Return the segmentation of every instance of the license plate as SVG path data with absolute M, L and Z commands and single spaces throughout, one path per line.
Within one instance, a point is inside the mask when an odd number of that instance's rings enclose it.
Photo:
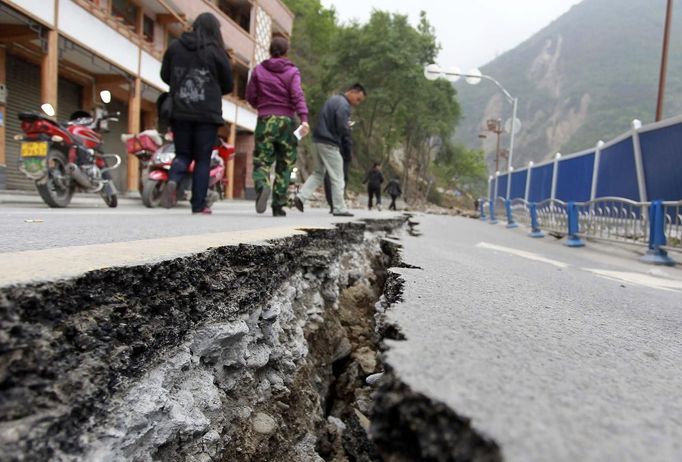
M 48 142 L 25 142 L 21 144 L 21 148 L 20 153 L 21 157 L 46 157 L 48 152 Z

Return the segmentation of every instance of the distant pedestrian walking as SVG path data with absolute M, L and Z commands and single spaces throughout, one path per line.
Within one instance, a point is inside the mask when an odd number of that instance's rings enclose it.
M 356 83 L 342 95 L 335 95 L 326 101 L 319 115 L 313 134 L 316 167 L 312 175 L 307 179 L 300 192 L 295 199 L 295 205 L 300 211 L 304 211 L 304 204 L 311 199 L 314 192 L 323 182 L 325 173 L 328 172 L 331 181 L 334 216 L 354 216 L 347 209 L 344 197 L 343 159 L 340 152 L 343 137 L 350 137 L 350 120 L 351 106 L 358 107 L 366 98 L 366 91 L 361 84 Z
M 256 202 L 256 213 L 262 213 L 266 210 L 268 198 L 270 194 L 270 169 L 275 162 L 275 177 L 272 187 L 272 216 L 285 216 L 284 206 L 289 202 L 287 195 L 291 174 L 297 159 L 297 139 L 294 134 L 296 128 L 295 113 L 300 117 L 302 126 L 301 136 L 305 136 L 309 132 L 308 117 L 308 110 L 302 89 L 300 71 L 287 57 L 289 46 L 287 39 L 281 36 L 276 36 L 271 40 L 270 53 L 271 57 L 254 68 L 246 92 L 247 101 L 258 110 L 258 119 L 255 134 L 255 146 L 253 164 L 253 178 L 257 195 Z
M 222 116 L 222 95 L 230 93 L 233 88 L 232 70 L 220 30 L 220 23 L 212 13 L 203 13 L 194 20 L 191 32 L 184 32 L 179 40 L 172 43 L 164 54 L 161 71 L 161 79 L 170 86 L 169 95 L 172 105 L 170 120 L 173 133 L 176 154 L 169 173 L 169 180 L 161 196 L 162 205 L 167 208 L 173 207 L 177 201 L 176 194 L 177 185 L 186 175 L 191 162 L 195 162 L 192 180 L 192 195 L 191 200 L 192 214 L 210 214 L 211 210 L 206 204 L 212 150 L 217 138 L 218 127 L 224 124 Z
M 396 205 L 395 201 L 402 193 L 401 187 L 400 185 L 400 181 L 398 177 L 395 177 L 389 181 L 384 190 L 386 192 L 390 195 L 391 199 L 391 203 L 389 206 L 389 210 L 396 211 Z
M 373 198 L 376 197 L 376 205 L 378 210 L 381 211 L 381 184 L 383 183 L 384 179 L 381 169 L 380 163 L 373 161 L 373 165 L 367 173 L 363 181 L 363 184 L 367 184 L 368 200 L 368 209 L 371 210 L 373 206 Z

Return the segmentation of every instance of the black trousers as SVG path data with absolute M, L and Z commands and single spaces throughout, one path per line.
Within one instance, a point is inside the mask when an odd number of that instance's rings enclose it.
M 375 196 L 376 200 L 376 204 L 381 206 L 381 186 L 376 186 L 368 185 L 368 189 L 367 190 L 369 198 L 368 201 L 368 205 L 369 209 L 371 209 L 373 205 L 373 199 Z
M 391 203 L 389 206 L 389 210 L 397 210 L 395 201 L 399 197 L 396 195 L 391 194 Z
M 191 200 L 192 212 L 200 212 L 206 205 L 206 199 L 209 182 L 211 153 L 216 142 L 218 126 L 216 124 L 188 121 L 173 121 L 172 126 L 176 155 L 169 173 L 169 180 L 179 183 L 185 178 L 191 162 L 195 162 L 192 179 L 192 195 Z

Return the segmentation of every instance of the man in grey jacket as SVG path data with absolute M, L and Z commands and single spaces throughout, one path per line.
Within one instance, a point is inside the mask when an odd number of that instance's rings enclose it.
M 361 84 L 357 83 L 352 86 L 342 95 L 335 95 L 326 101 L 318 117 L 317 123 L 313 132 L 316 165 L 313 173 L 304 184 L 300 192 L 295 199 L 295 207 L 303 213 L 305 202 L 311 199 L 315 190 L 323 183 L 325 174 L 328 173 L 331 181 L 334 216 L 354 216 L 346 208 L 344 196 L 344 183 L 343 160 L 340 150 L 344 138 L 350 138 L 351 134 L 350 119 L 351 106 L 357 107 L 367 98 L 366 90 Z

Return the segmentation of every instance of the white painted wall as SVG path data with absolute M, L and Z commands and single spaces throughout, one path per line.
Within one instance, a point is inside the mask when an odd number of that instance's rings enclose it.
M 60 32 L 78 42 L 117 65 L 133 74 L 138 74 L 138 56 L 139 48 L 133 43 L 87 11 L 70 0 L 59 0 L 59 9 L 58 27 Z M 46 0 L 39 1 L 45 6 Z
M 6 0 L 6 2 L 23 10 L 31 14 L 45 22 L 47 24 L 53 26 L 54 24 L 54 10 L 52 1 L 42 0 Z
M 249 130 L 254 131 L 256 126 L 257 118 L 257 113 L 250 109 L 241 107 L 229 100 L 223 99 L 222 102 L 222 115 L 224 120 L 231 123 L 235 123 L 240 127 Z
M 257 113 L 252 110 L 242 107 L 238 107 L 238 125 L 246 129 L 250 130 L 255 131 L 256 126 L 257 122 Z
M 142 51 L 140 75 L 146 82 L 157 87 L 163 91 L 168 91 L 168 87 L 162 80 L 160 76 L 161 62 L 147 52 Z

